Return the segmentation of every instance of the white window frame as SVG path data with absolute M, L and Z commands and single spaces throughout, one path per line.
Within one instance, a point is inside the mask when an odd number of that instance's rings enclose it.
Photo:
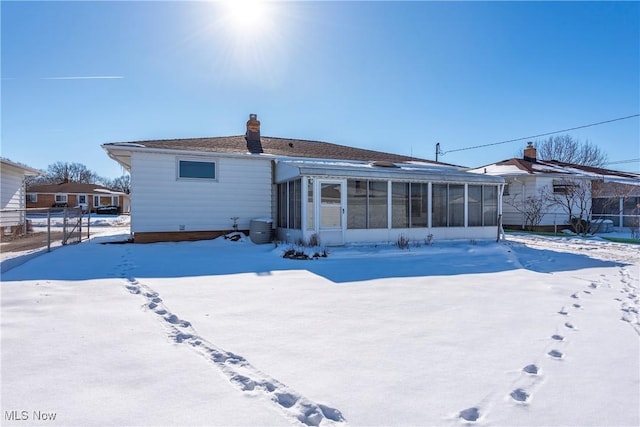
M 210 182 L 217 182 L 219 175 L 219 163 L 217 159 L 185 157 L 176 158 L 176 180 L 183 181 Z M 180 162 L 210 163 L 214 165 L 214 178 L 202 177 L 184 177 L 180 176 Z
M 117 195 L 93 195 L 93 207 L 96 208 L 102 206 L 120 206 L 119 200 L 119 196 Z M 107 197 L 111 198 L 110 199 L 110 204 L 108 205 L 104 205 L 100 204 L 100 200 L 101 198 L 105 198 Z
M 55 203 L 68 203 L 68 196 L 67 194 L 57 193 L 54 197 Z
M 29 203 L 37 203 L 37 193 L 27 193 L 26 196 L 26 202 Z

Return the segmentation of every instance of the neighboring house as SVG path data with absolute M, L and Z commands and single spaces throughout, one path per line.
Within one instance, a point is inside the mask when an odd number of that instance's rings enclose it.
M 620 229 L 631 228 L 637 229 L 639 224 L 638 209 L 640 205 L 640 175 L 636 174 L 635 184 L 631 184 L 619 181 L 615 182 L 594 182 L 594 194 L 592 210 L 594 218 L 610 220 L 613 226 Z
M 129 196 L 122 192 L 115 191 L 103 186 L 96 184 L 92 184 L 67 182 L 56 184 L 42 184 L 29 186 L 27 189 L 26 199 L 28 208 L 74 207 L 80 207 L 86 212 L 90 211 L 95 213 L 97 208 L 109 206 L 117 207 L 119 212 L 128 212 Z
M 503 178 L 467 173 L 462 168 L 417 158 L 315 141 L 266 137 L 260 136 L 260 122 L 251 114 L 244 136 L 144 141 L 102 144 L 109 155 L 131 173 L 131 229 L 135 242 L 209 239 L 231 231 L 236 220 L 239 231 L 247 231 L 258 218 L 271 223 L 279 240 L 307 241 L 318 236 L 322 245 L 337 245 L 350 242 L 396 241 L 401 234 L 410 239 L 425 240 L 430 235 L 435 239 L 492 239 L 497 237 Z
M 28 176 L 36 176 L 41 174 L 41 171 L 35 169 L 0 157 L 0 173 L 1 187 L 0 194 L 1 206 L 0 224 L 3 234 L 9 233 L 14 234 L 23 231 L 26 224 L 25 201 L 25 178 Z
M 524 151 L 524 158 L 514 158 L 469 170 L 478 174 L 503 177 L 506 182 L 503 198 L 503 222 L 504 228 L 518 229 L 525 228 L 526 222 L 525 215 L 513 206 L 519 203 L 521 208 L 527 198 L 541 198 L 541 191 L 550 194 L 561 194 L 571 191 L 570 186 L 584 186 L 588 191 L 584 199 L 587 204 L 586 211 L 592 219 L 596 218 L 613 219 L 616 227 L 623 223 L 623 212 L 631 211 L 640 200 L 640 175 L 631 173 L 554 161 L 538 161 L 535 147 L 530 143 Z M 570 225 L 571 220 L 566 211 L 560 206 L 547 206 L 537 229 L 542 230 L 549 230 Z

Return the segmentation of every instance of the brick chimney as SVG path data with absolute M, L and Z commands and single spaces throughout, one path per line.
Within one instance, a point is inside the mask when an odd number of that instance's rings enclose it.
M 247 144 L 247 148 L 250 153 L 254 154 L 263 153 L 263 149 L 261 144 L 260 129 L 260 122 L 257 118 L 257 114 L 250 114 L 249 119 L 246 124 L 246 132 L 245 137 Z
M 526 148 L 524 150 L 524 159 L 525 161 L 536 162 L 537 158 L 537 151 L 532 142 L 528 142 L 527 144 L 528 144 Z

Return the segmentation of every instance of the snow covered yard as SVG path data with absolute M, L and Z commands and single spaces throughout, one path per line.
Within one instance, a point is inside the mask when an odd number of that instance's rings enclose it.
M 603 241 L 510 235 L 505 243 L 444 243 L 402 250 L 389 246 L 354 246 L 331 249 L 327 259 L 300 261 L 280 258 L 285 248 L 224 240 L 140 245 L 100 243 L 104 236 L 40 256 L 2 275 L 2 425 L 341 425 L 632 426 L 640 424 L 640 326 L 638 322 L 640 247 Z

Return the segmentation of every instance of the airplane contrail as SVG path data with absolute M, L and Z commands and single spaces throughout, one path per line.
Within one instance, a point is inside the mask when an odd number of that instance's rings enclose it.
M 82 80 L 103 79 L 122 79 L 125 77 L 121 76 L 65 76 L 63 77 L 44 77 L 41 79 L 48 80 Z

